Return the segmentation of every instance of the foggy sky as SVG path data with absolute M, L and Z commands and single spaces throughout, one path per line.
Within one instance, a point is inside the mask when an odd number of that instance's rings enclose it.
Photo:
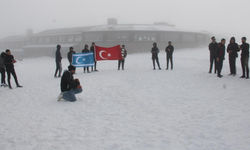
M 167 22 L 176 25 L 177 28 L 192 30 L 203 30 L 211 32 L 216 36 L 224 35 L 229 37 L 234 36 L 238 39 L 243 36 L 247 36 L 250 40 L 250 0 L 165 0 L 0 0 L 0 19 L 1 23 L 0 28 L 0 38 L 13 35 L 24 35 L 27 29 L 31 28 L 36 33 L 48 29 L 97 25 L 103 25 L 107 24 L 107 18 L 117 18 L 119 24 L 151 24 L 154 22 Z

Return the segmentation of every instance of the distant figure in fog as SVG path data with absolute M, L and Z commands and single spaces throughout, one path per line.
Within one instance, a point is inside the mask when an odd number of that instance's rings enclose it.
M 118 60 L 118 70 L 120 70 L 120 66 L 122 63 L 122 70 L 124 70 L 124 67 L 125 59 L 127 55 L 127 50 L 125 49 L 125 45 L 122 45 L 121 51 L 122 59 L 123 60 Z
M 219 44 L 218 44 L 216 53 L 216 57 L 217 71 L 217 75 L 220 79 L 222 77 L 221 72 L 223 66 L 223 62 L 225 59 L 225 44 L 226 40 L 224 39 L 223 38 Z
M 169 40 L 168 45 L 165 50 L 167 57 L 166 55 L 167 59 L 167 66 L 166 70 L 168 70 L 169 66 L 169 60 L 171 64 L 171 70 L 173 70 L 173 56 L 174 48 L 171 41 L 170 42 Z
M 4 86 L 2 87 L 6 87 L 9 85 L 6 84 L 5 77 L 5 71 L 6 73 L 5 68 L 4 59 L 6 54 L 3 52 L 2 51 L 0 58 L 0 65 L 1 79 L 1 87 Z
M 216 75 L 216 51 L 218 46 L 218 42 L 217 44 L 216 40 L 214 36 L 212 37 L 211 38 L 212 42 L 209 44 L 210 58 L 210 66 L 209 73 L 212 73 L 213 64 L 214 62 L 214 72 Z
M 238 57 L 238 53 L 240 50 L 238 45 L 235 41 L 235 39 L 233 36 L 230 40 L 230 42 L 227 47 L 227 51 L 229 54 L 229 60 L 230 70 L 230 74 L 228 75 L 232 75 L 235 76 L 236 74 L 236 58 Z
M 93 51 L 94 63 L 94 67 L 91 67 L 92 72 L 95 71 L 97 72 L 99 70 L 96 69 L 97 63 L 95 56 L 95 42 L 93 42 L 91 47 L 90 50 L 92 53 Z
M 158 56 L 159 50 L 156 43 L 153 43 L 153 48 L 151 50 L 152 56 L 153 66 L 153 70 L 155 70 L 155 62 L 156 60 L 159 70 L 161 70 L 159 62 L 159 60 Z
M 88 49 L 88 45 L 85 45 L 84 50 L 83 48 L 82 53 L 87 53 L 91 51 Z M 84 67 L 84 73 L 85 73 L 87 69 L 87 73 L 92 73 L 89 71 L 89 67 Z
M 18 62 L 15 60 L 13 55 L 11 55 L 11 52 L 8 48 L 6 51 L 5 59 L 4 57 L 6 69 L 8 78 L 8 84 L 10 89 L 12 89 L 11 82 L 10 83 L 11 77 L 11 73 L 13 77 L 14 77 L 15 81 L 17 87 L 20 88 L 23 86 L 19 85 L 18 81 L 14 67 L 14 63 Z
M 68 60 L 71 66 L 72 62 L 72 55 L 76 53 L 77 52 L 73 51 L 73 47 L 70 47 L 69 50 L 68 55 L 67 53 Z
M 55 55 L 56 69 L 54 77 L 57 77 L 57 72 L 59 71 L 58 77 L 61 77 L 62 67 L 62 66 L 61 62 L 62 58 L 60 50 L 61 50 L 61 46 L 59 45 L 57 45 L 57 49 Z
M 246 43 L 246 37 L 242 37 L 242 46 L 241 44 L 240 48 L 242 52 L 241 55 L 241 59 L 242 71 L 243 73 L 241 77 L 239 78 L 244 78 L 249 79 L 249 65 L 248 67 L 249 59 L 249 45 L 250 44 Z

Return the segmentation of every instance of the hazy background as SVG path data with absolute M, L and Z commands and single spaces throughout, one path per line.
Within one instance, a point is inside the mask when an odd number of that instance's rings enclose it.
M 224 36 L 226 37 L 235 36 L 239 43 L 239 38 L 246 36 L 250 38 L 250 0 L 165 0 L 86 0 L 0 0 L 0 38 L 13 35 L 21 35 L 25 34 L 26 30 L 30 28 L 36 33 L 48 29 L 85 26 L 98 25 L 102 25 L 107 24 L 107 18 L 117 18 L 119 24 L 151 24 L 154 22 L 166 22 L 177 25 L 175 26 L 182 29 L 197 30 L 203 30 L 211 32 L 218 37 Z

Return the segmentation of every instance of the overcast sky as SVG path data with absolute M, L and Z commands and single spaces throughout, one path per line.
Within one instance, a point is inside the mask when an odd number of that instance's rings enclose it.
M 12 35 L 20 35 L 25 34 L 26 30 L 30 28 L 36 33 L 48 29 L 85 26 L 98 25 L 103 25 L 107 23 L 107 18 L 117 18 L 119 24 L 151 24 L 154 22 L 168 22 L 176 25 L 178 28 L 190 30 L 204 30 L 212 32 L 216 36 L 222 35 L 229 36 L 234 36 L 237 38 L 244 36 L 250 37 L 250 0 L 170 0 L 0 0 L 0 38 Z

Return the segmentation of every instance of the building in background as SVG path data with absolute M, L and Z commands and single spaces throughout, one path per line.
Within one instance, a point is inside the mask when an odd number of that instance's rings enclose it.
M 11 49 L 14 54 L 20 57 L 31 57 L 50 56 L 54 56 L 57 44 L 60 44 L 62 47 L 61 51 L 63 56 L 66 57 L 66 54 L 71 46 L 73 46 L 75 51 L 79 54 L 83 48 L 85 44 L 91 45 L 92 42 L 94 42 L 99 46 L 105 47 L 109 47 L 117 45 L 126 45 L 129 53 L 150 52 L 153 43 L 157 42 L 159 48 L 164 50 L 168 43 L 168 41 L 172 41 L 176 48 L 191 48 L 201 46 L 205 46 L 209 42 L 211 33 L 207 32 L 199 31 L 201 32 L 184 30 L 179 29 L 174 26 L 164 22 L 160 22 L 152 24 L 118 24 L 117 20 L 112 18 L 108 20 L 107 25 L 92 26 L 71 28 L 57 29 L 46 30 L 39 33 L 34 34 L 30 28 L 25 36 L 14 36 L 5 38 L 0 40 L 0 49 L 4 50 L 7 49 Z

